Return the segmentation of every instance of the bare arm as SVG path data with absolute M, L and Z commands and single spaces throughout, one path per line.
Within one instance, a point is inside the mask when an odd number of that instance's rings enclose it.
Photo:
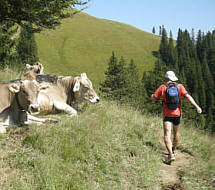
M 152 103 L 153 102 L 155 102 L 157 100 L 154 95 L 153 93 L 151 96 Z
M 200 108 L 192 97 L 193 96 L 191 96 L 188 94 L 185 95 L 185 96 L 188 101 L 195 107 L 198 113 L 202 113 L 202 109 Z

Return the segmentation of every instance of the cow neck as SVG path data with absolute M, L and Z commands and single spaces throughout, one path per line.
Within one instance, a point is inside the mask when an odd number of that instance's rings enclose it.
M 18 96 L 18 93 L 15 93 L 15 97 L 16 103 L 19 109 L 20 110 L 24 110 L 22 106 L 20 104 Z
M 75 99 L 75 96 L 73 90 L 75 83 L 74 77 L 72 77 L 72 81 L 70 87 L 70 92 L 67 99 L 67 102 L 70 106 L 72 104 Z
M 18 93 L 15 93 L 14 97 L 11 104 L 9 108 L 9 112 L 11 119 L 12 122 L 13 120 L 13 123 L 17 125 L 18 124 L 20 123 L 20 118 L 21 114 L 20 116 L 21 111 L 24 111 L 23 107 L 20 104 L 18 96 Z
M 63 78 L 57 81 L 60 83 L 61 88 L 63 88 L 63 90 L 67 97 L 67 102 L 70 106 L 72 102 L 73 99 L 74 101 L 74 94 L 73 90 L 75 82 L 74 79 L 74 77 L 71 77 L 69 80 L 64 78 Z

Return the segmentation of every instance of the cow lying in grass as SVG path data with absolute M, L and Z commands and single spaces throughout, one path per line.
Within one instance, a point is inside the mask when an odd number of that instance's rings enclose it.
M 60 76 L 42 75 L 38 75 L 37 74 L 36 79 L 40 84 L 44 84 L 48 83 L 51 87 L 45 92 L 43 92 L 39 93 L 38 100 L 41 109 L 41 113 L 51 113 L 56 110 L 65 112 L 71 116 L 73 116 L 77 115 L 77 112 L 75 108 L 77 108 L 79 104 L 83 102 L 83 101 L 87 101 L 91 103 L 97 103 L 99 102 L 99 98 L 98 96 L 94 90 L 91 81 L 87 78 L 87 74 L 83 73 L 79 76 L 74 77 L 70 76 Z
M 86 73 L 81 73 L 81 75 L 79 76 L 74 77 L 70 76 L 60 76 L 40 74 L 35 73 L 36 81 L 41 84 L 48 84 L 50 85 L 49 89 L 48 89 L 44 92 L 39 93 L 38 100 L 41 109 L 40 110 L 41 114 L 46 113 L 51 113 L 57 110 L 58 111 L 62 111 L 70 115 L 70 116 L 74 116 L 77 115 L 77 110 L 78 104 L 83 103 L 81 102 L 87 101 L 91 103 L 98 103 L 100 99 L 93 88 L 92 82 L 87 77 Z M 30 68 L 34 71 L 35 66 L 34 65 Z
M 26 77 L 19 80 L 12 81 L 6 82 L 0 82 L 0 91 L 1 95 L 0 106 L 0 133 L 6 133 L 6 127 L 10 125 L 21 125 L 25 123 L 25 124 L 29 122 L 28 120 L 27 113 L 28 112 L 31 114 L 39 113 L 40 109 L 38 102 L 38 96 L 40 92 L 47 90 L 49 86 L 47 85 L 42 84 L 38 84 L 35 79 L 34 79 Z

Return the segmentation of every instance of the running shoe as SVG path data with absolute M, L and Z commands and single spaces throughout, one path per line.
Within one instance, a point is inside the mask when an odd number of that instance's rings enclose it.
M 167 162 L 172 163 L 170 162 L 175 161 L 175 155 L 172 153 L 170 153 L 167 158 Z
M 172 151 L 175 157 L 177 154 L 177 149 L 176 148 L 172 148 Z

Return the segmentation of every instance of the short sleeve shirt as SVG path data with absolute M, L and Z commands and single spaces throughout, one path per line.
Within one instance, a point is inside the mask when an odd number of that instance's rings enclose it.
M 163 115 L 167 117 L 180 117 L 182 115 L 181 102 L 181 97 L 185 97 L 183 96 L 187 94 L 187 92 L 183 85 L 182 84 L 178 84 L 177 87 L 179 91 L 179 104 L 178 108 L 177 108 L 174 110 L 168 109 L 166 102 L 166 89 L 167 89 L 166 85 L 162 84 L 164 85 L 162 85 L 158 88 L 154 94 L 154 97 L 157 99 L 162 98 L 163 102 Z

